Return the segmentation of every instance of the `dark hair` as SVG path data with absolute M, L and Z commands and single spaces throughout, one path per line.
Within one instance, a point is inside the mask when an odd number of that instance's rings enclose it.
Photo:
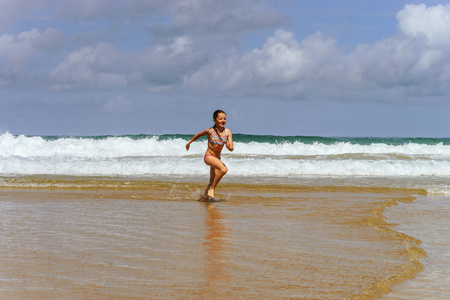
M 226 113 L 224 111 L 220 110 L 216 110 L 215 112 L 214 110 L 213 117 L 214 120 L 217 119 L 218 115 L 221 113 L 225 114 L 226 116 Z M 217 132 L 216 124 L 214 124 L 212 128 L 213 128 L 217 135 L 220 136 L 218 130 Z
M 226 114 L 224 111 L 220 110 L 216 110 L 213 114 L 213 119 L 216 119 L 220 113 Z

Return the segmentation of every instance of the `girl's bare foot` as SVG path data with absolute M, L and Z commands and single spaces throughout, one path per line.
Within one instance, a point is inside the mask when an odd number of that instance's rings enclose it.
M 208 184 L 205 190 L 204 195 L 206 198 L 208 197 L 208 193 L 211 186 L 211 184 Z
M 213 198 L 214 198 L 214 189 L 209 189 L 207 193 L 207 196 Z

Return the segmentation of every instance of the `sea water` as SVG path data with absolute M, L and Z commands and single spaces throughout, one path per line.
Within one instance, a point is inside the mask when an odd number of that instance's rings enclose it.
M 448 221 L 450 214 L 450 197 L 439 195 L 430 195 L 428 196 L 421 196 L 411 203 L 402 203 L 388 210 L 385 215 L 389 220 L 401 220 L 401 223 L 395 226 L 395 230 L 403 232 L 420 240 L 422 243 L 421 247 L 426 251 L 427 257 L 422 260 L 424 267 L 423 271 L 418 274 L 414 280 L 410 280 L 393 287 L 392 292 L 384 296 L 380 299 L 415 299 L 419 300 L 424 299 L 435 300 L 446 299 L 450 299 L 450 232 L 450 225 Z
M 448 216 L 450 205 L 450 138 L 338 138 L 291 136 L 261 136 L 234 134 L 235 152 L 222 151 L 222 159 L 230 171 L 222 181 L 248 184 L 320 186 L 326 186 L 421 189 L 427 193 L 411 203 L 404 203 L 396 208 L 391 208 L 385 213 L 399 224 L 397 230 L 423 241 L 428 256 L 423 262 L 424 268 L 417 278 L 407 282 L 417 287 L 432 282 L 433 289 L 424 291 L 425 298 L 431 295 L 436 299 L 445 299 L 449 294 L 448 280 L 440 276 L 450 269 Z M 204 138 L 192 143 L 189 152 L 184 148 L 191 135 L 137 135 L 115 136 L 34 136 L 16 135 L 6 132 L 0 135 L 0 186 L 4 188 L 39 188 L 44 189 L 114 187 L 119 189 L 128 185 L 145 187 L 145 181 L 156 180 L 178 182 L 205 182 L 209 175 L 209 168 L 202 161 L 207 146 Z M 422 215 L 432 216 L 421 218 L 420 227 L 414 220 Z M 404 295 L 399 284 L 399 290 L 393 291 Z M 417 299 L 422 298 L 418 287 Z M 403 211 L 414 211 L 408 214 Z
M 252 183 L 296 184 L 301 183 L 311 185 L 346 185 L 411 188 L 423 188 L 430 194 L 443 195 L 450 195 L 450 138 L 346 138 L 259 136 L 234 134 L 235 152 L 223 151 L 222 159 L 230 171 L 224 180 Z M 209 168 L 202 162 L 206 147 L 206 141 L 201 139 L 191 144 L 190 151 L 186 151 L 185 146 L 191 135 L 139 135 L 117 136 L 76 137 L 64 136 L 28 136 L 3 133 L 0 137 L 0 186 L 16 186 L 39 185 L 33 179 L 46 177 L 93 177 L 138 179 L 193 180 L 202 180 L 209 175 Z M 60 180 L 60 185 L 71 185 L 73 181 Z
M 450 138 L 343 138 L 258 136 L 234 134 L 235 152 L 223 151 L 223 160 L 230 170 L 227 177 L 255 180 L 271 179 L 289 183 L 302 179 L 337 178 L 342 179 L 379 178 L 382 184 L 389 184 L 394 180 L 398 184 L 424 188 L 430 193 L 441 194 L 450 194 L 447 183 L 450 176 Z M 99 136 L 93 137 L 46 136 L 28 136 L 3 133 L 0 137 L 0 175 L 4 177 L 38 175 L 65 176 L 104 176 L 119 177 L 123 176 L 140 177 L 165 176 L 192 177 L 209 175 L 209 169 L 201 162 L 206 148 L 205 139 L 192 143 L 190 150 L 186 152 L 185 145 L 191 136 L 183 135 L 160 135 Z

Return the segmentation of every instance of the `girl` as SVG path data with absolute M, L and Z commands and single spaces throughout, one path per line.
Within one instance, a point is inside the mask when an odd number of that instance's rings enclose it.
M 220 159 L 224 144 L 230 152 L 234 150 L 234 148 L 231 131 L 225 127 L 226 123 L 226 114 L 221 110 L 216 110 L 213 115 L 214 126 L 198 133 L 186 144 L 186 150 L 189 150 L 191 143 L 203 136 L 208 136 L 208 146 L 204 158 L 205 163 L 210 166 L 210 180 L 205 191 L 205 198 L 210 198 L 214 199 L 214 192 L 217 185 L 221 179 L 227 172 L 227 168 Z

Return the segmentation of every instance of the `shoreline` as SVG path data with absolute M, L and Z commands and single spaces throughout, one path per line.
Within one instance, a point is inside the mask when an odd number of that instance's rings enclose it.
M 159 178 L 137 177 L 115 177 L 93 176 L 65 176 L 43 175 L 30 175 L 28 176 L 6 176 L 0 177 L 0 190 L 17 189 L 30 190 L 34 189 L 41 190 L 121 190 L 143 191 L 141 190 L 168 190 L 173 191 L 174 189 L 187 190 L 197 188 L 204 189 L 209 178 L 200 176 L 187 178 L 184 176 L 176 179 L 176 180 L 164 177 Z M 396 194 L 401 193 L 408 193 L 420 195 L 428 195 L 427 188 L 420 186 L 410 186 L 399 183 L 396 185 L 390 185 L 385 182 L 379 182 L 378 178 L 348 178 L 344 180 L 326 177 L 313 180 L 302 180 L 303 178 L 293 181 L 283 180 L 279 179 L 275 180 L 265 178 L 265 181 L 249 180 L 245 181 L 237 177 L 228 177 L 221 181 L 218 189 L 225 193 L 231 190 L 237 190 L 241 189 L 265 191 L 273 190 L 299 192 L 320 192 L 324 191 L 335 192 L 345 191 L 350 192 L 357 192 L 392 193 Z
M 108 283 L 109 273 L 113 271 L 132 280 L 142 280 L 148 276 L 151 280 L 142 282 L 138 291 L 133 292 L 125 287 L 113 288 L 117 296 L 132 298 L 150 288 L 152 295 L 165 295 L 169 286 L 168 298 L 177 298 L 178 294 L 193 297 L 216 296 L 220 299 L 259 296 L 259 289 L 274 297 L 317 296 L 324 298 L 349 297 L 369 300 L 389 291 L 392 286 L 415 276 L 422 269 L 420 261 L 425 255 L 419 240 L 396 231 L 384 219 L 385 208 L 415 200 L 413 194 L 424 194 L 424 190 L 335 186 L 318 187 L 269 185 L 253 185 L 230 183 L 221 184 L 218 194 L 225 202 L 211 204 L 198 202 L 196 198 L 203 189 L 203 183 L 154 182 L 139 187 L 126 185 L 122 188 L 84 189 L 0 189 L 0 204 L 12 203 L 12 209 L 19 219 L 26 210 L 37 209 L 31 216 L 39 218 L 29 224 L 48 234 L 56 234 L 55 246 L 47 245 L 43 248 L 41 238 L 35 241 L 36 254 L 24 261 L 38 266 L 50 263 L 47 257 L 49 252 L 57 262 L 54 270 L 47 269 L 43 278 L 28 278 L 37 281 L 36 286 L 48 286 L 41 296 L 51 296 L 54 271 L 61 272 L 68 268 L 75 268 L 81 275 L 87 272 L 100 273 L 96 287 L 80 290 L 73 285 L 77 277 L 63 282 L 70 296 L 82 294 L 89 297 L 106 291 L 100 286 L 114 284 L 115 279 Z M 124 268 L 115 268 L 113 263 L 109 271 L 94 266 L 95 256 L 105 265 L 115 258 L 89 245 L 97 241 L 92 237 L 99 236 L 107 248 L 127 241 L 142 244 L 142 248 L 117 250 L 117 255 L 125 257 L 132 255 L 132 261 L 125 260 Z M 20 241 L 15 245 L 4 245 L 3 255 L 16 257 L 1 268 L 15 275 L 29 277 L 14 269 L 15 261 L 21 252 L 26 242 L 14 230 L 16 219 L 11 219 L 11 229 L 4 231 L 5 238 Z M 70 232 L 76 238 L 88 243 L 77 250 L 91 268 L 66 257 L 71 253 L 65 251 L 73 242 L 65 239 L 64 230 L 68 230 L 66 221 L 88 228 L 82 231 L 74 227 Z M 53 210 L 54 224 L 42 227 L 39 215 L 44 208 Z M 20 280 L 8 288 L 0 290 L 0 296 L 16 295 L 28 297 L 17 290 L 16 285 L 21 286 Z M 113 226 L 120 232 L 99 231 L 105 224 L 123 224 L 124 228 Z M 196 283 L 190 287 L 173 283 L 173 276 Z M 179 254 L 163 253 L 156 249 L 176 249 L 177 245 L 182 245 Z M 159 279 L 151 275 L 154 267 L 169 275 Z M 201 270 L 194 264 L 185 261 L 186 254 L 191 255 L 194 262 L 207 268 Z M 192 278 L 185 277 L 185 270 L 190 270 Z M 27 227 L 23 227 L 21 234 L 27 236 Z M 145 269 L 135 273 L 137 265 Z M 57 243 L 59 239 L 63 240 L 70 245 Z M 145 233 L 138 230 L 139 226 L 146 228 Z M 154 218 L 166 221 L 155 223 Z M 243 278 L 248 285 L 239 283 Z M 262 274 L 258 279 L 253 274 Z

